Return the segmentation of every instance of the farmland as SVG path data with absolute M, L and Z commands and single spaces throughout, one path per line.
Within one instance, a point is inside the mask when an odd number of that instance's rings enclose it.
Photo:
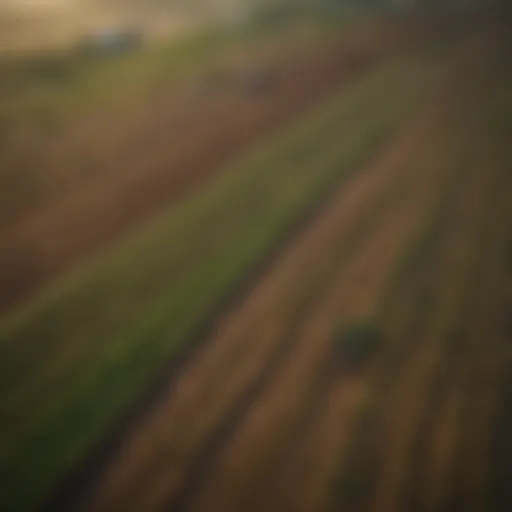
M 236 52 L 225 39 L 201 43 L 173 68 L 155 75 L 168 50 L 147 50 L 107 67 L 92 62 L 86 90 L 81 76 L 69 86 L 64 110 L 55 91 L 34 110 L 25 106 L 26 92 L 10 91 L 21 102 L 8 115 L 18 128 L 2 135 L 0 246 L 0 444 L 0 510 L 67 510 L 292 511 L 509 510 L 511 357 L 512 109 L 511 42 L 502 21 L 457 22 L 415 18 L 360 21 L 338 33 L 335 22 L 246 38 Z M 352 369 L 333 341 L 345 325 L 373 322 L 380 342 Z M 275 84 L 263 92 L 248 92 L 235 80 L 247 59 L 273 68 Z M 99 90 L 94 80 L 119 74 L 128 82 L 126 94 L 112 106 L 108 90 Z

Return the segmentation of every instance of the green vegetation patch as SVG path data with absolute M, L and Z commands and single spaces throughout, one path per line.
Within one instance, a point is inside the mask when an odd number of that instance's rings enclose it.
M 381 344 L 382 335 L 379 328 L 379 322 L 375 319 L 364 319 L 356 321 L 349 321 L 338 327 L 334 336 L 334 348 L 337 355 L 343 368 L 353 369 L 358 368 L 368 360 L 377 350 Z

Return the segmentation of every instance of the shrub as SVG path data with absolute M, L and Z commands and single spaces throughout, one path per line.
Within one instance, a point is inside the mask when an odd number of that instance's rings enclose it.
M 381 337 L 376 320 L 370 320 L 354 321 L 341 325 L 336 331 L 334 338 L 335 349 L 338 357 L 344 367 L 355 368 L 361 365 L 375 352 L 379 345 Z

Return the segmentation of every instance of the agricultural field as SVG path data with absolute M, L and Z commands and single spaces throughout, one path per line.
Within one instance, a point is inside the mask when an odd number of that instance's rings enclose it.
M 504 20 L 390 16 L 359 19 L 350 23 L 299 20 L 279 31 L 267 27 L 251 34 L 207 35 L 176 45 L 150 47 L 116 59 L 78 63 L 73 56 L 53 56 L 34 72 L 37 61 L 1 61 L 15 77 L 0 86 L 0 510 L 181 511 L 510 511 L 512 506 L 512 344 L 512 43 Z

